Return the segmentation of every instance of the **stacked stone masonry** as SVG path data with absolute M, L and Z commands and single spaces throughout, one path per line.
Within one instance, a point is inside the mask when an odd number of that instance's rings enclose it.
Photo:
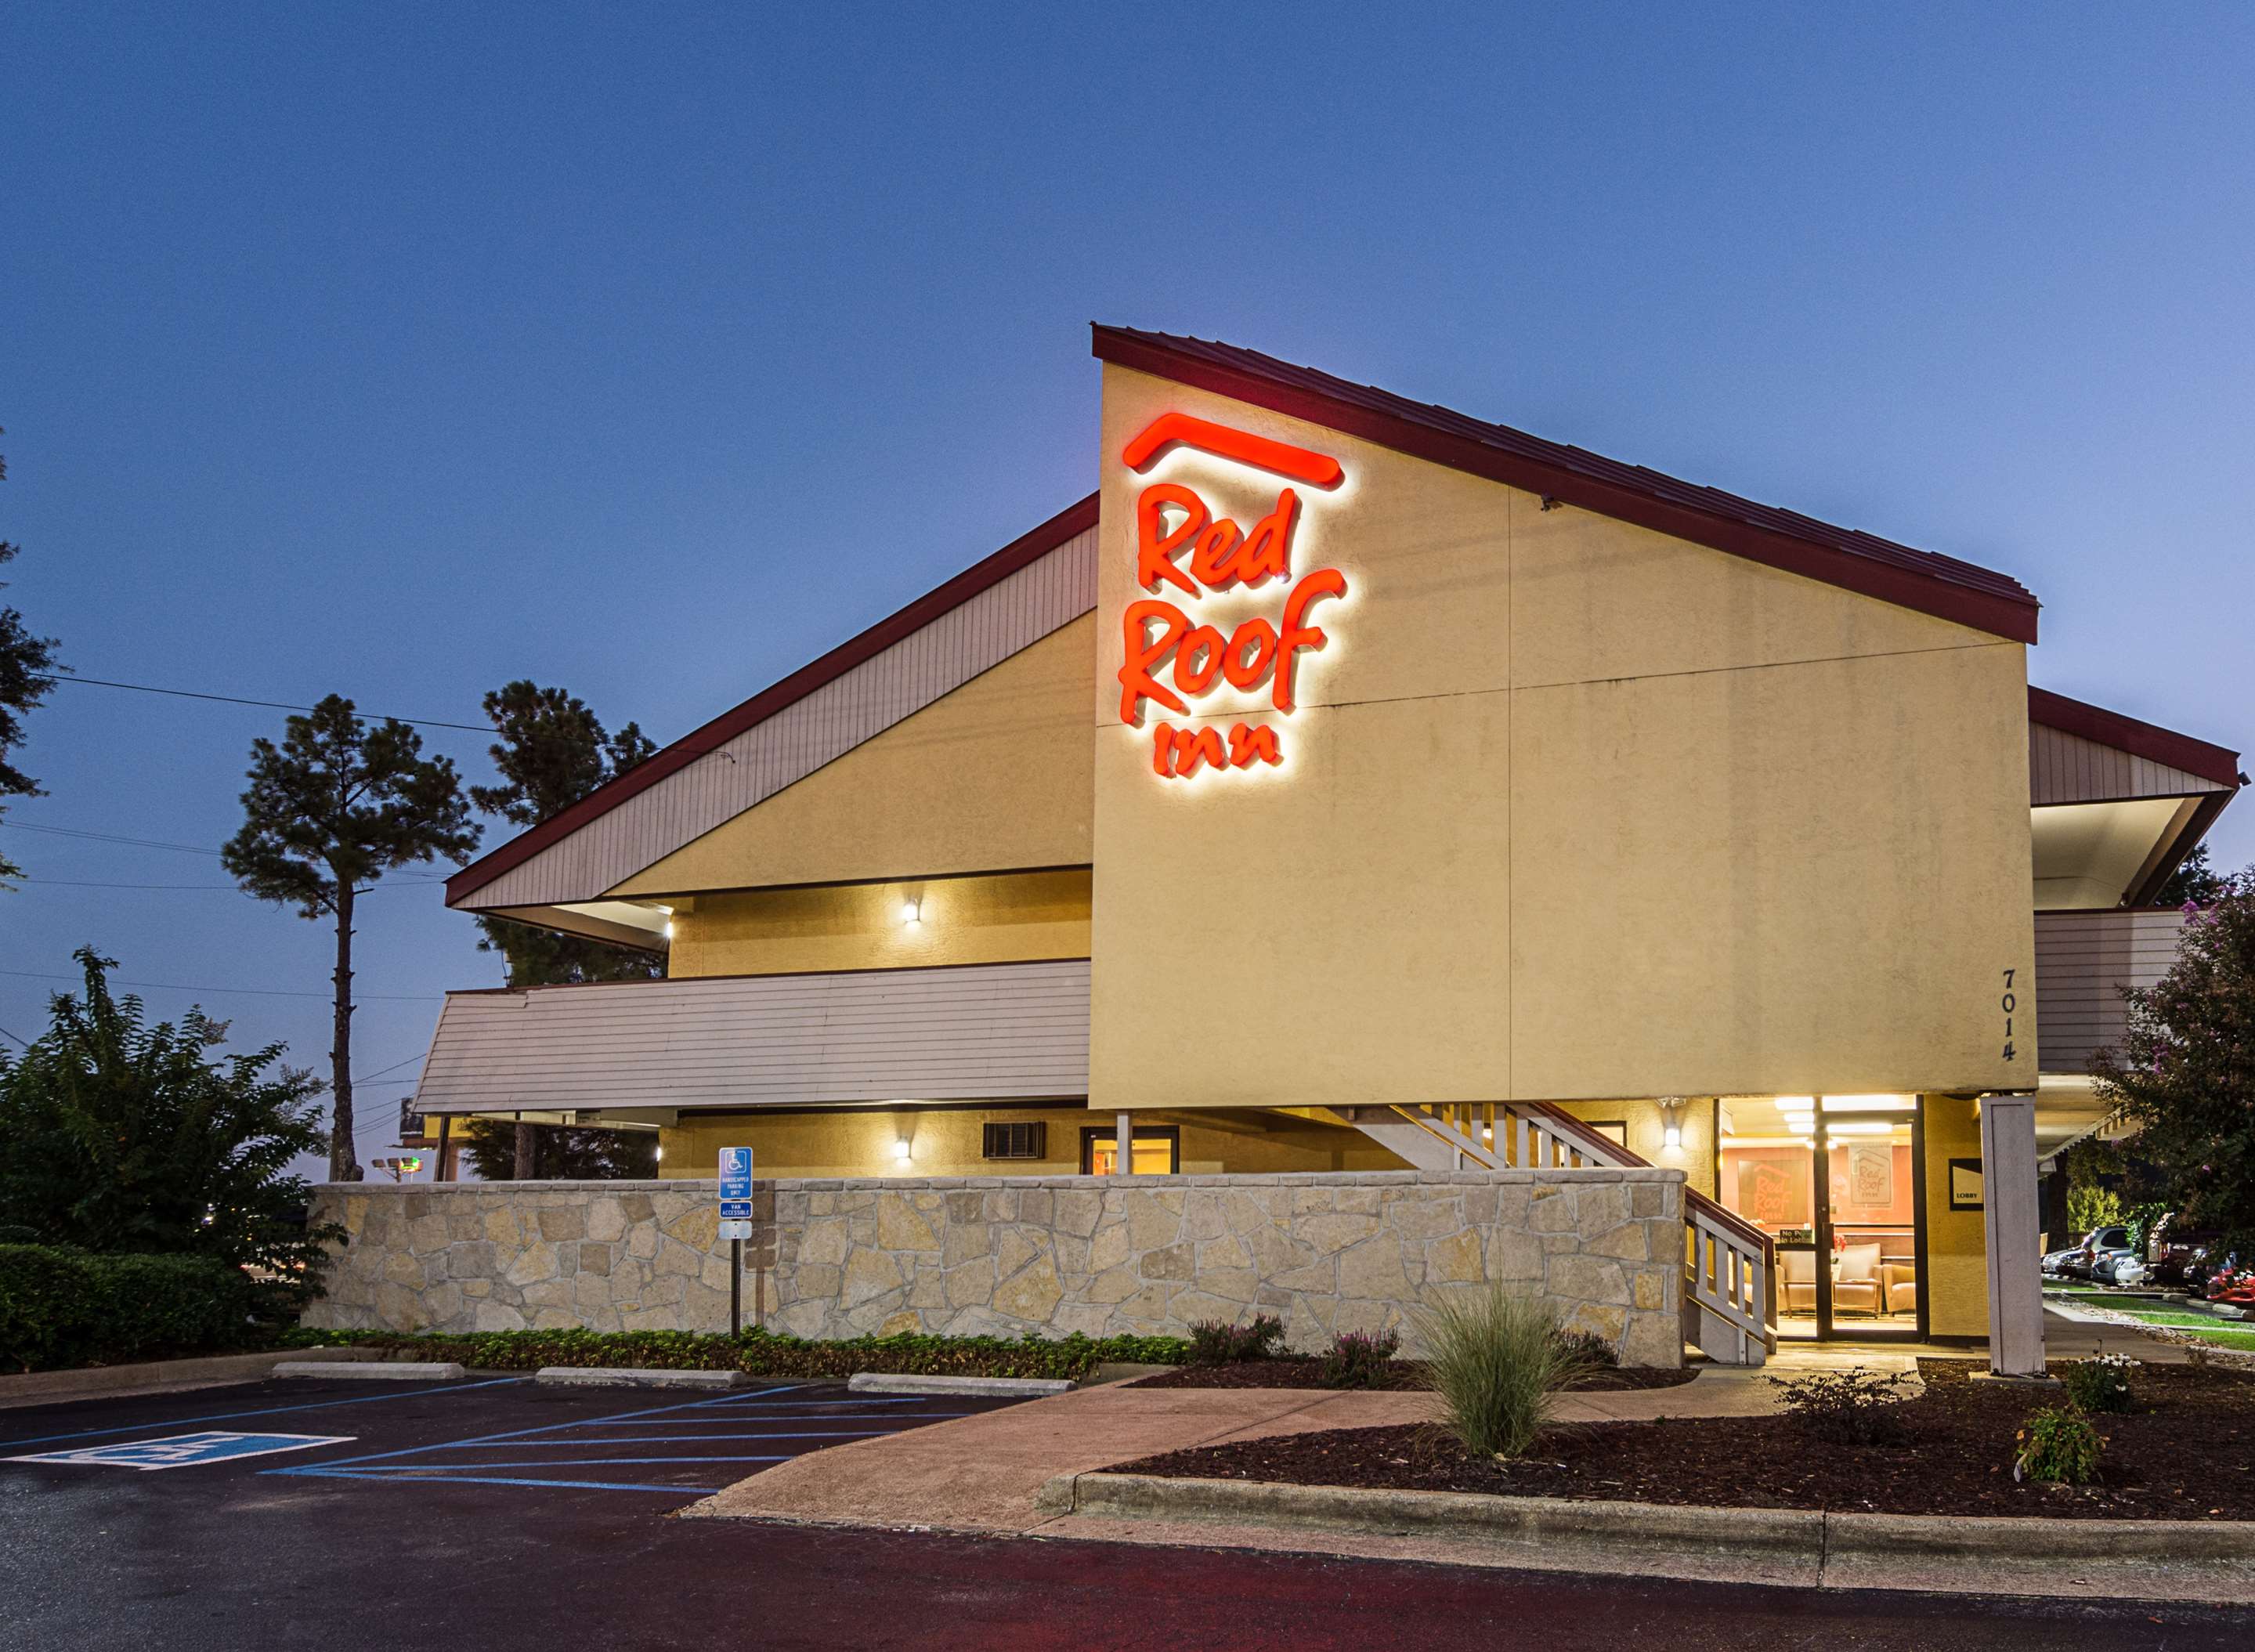
M 810 1339 L 919 1331 L 955 1334 L 1184 1334 L 1194 1322 L 1277 1314 L 1294 1349 L 1314 1350 L 1339 1331 L 1399 1331 L 1416 1353 L 1415 1311 L 1494 1281 L 1542 1293 L 1569 1328 L 1597 1332 L 1631 1366 L 1680 1365 L 1684 1239 L 1682 1171 L 1652 1169 L 1167 1177 L 782 1180 L 756 1185 L 757 1237 L 744 1246 L 745 1322 Z M 726 1330 L 729 1311 L 729 1246 L 717 1240 L 716 1185 L 710 1181 L 325 1186 L 317 1192 L 315 1220 L 341 1221 L 349 1234 L 309 1326 L 458 1332 L 546 1328 Z

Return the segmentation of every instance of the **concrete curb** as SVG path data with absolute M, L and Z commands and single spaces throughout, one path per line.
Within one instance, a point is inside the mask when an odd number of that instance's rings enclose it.
M 399 1362 L 382 1360 L 350 1360 L 320 1361 L 296 1360 L 281 1361 L 273 1367 L 270 1374 L 277 1378 L 314 1378 L 407 1381 L 458 1380 L 467 1375 L 466 1367 L 456 1362 Z
M 119 1397 L 139 1393 L 257 1381 L 268 1377 L 279 1363 L 352 1360 L 358 1351 L 341 1346 L 274 1351 L 0 1375 L 0 1409 L 96 1397 Z
M 1072 1390 L 1077 1385 L 1070 1380 L 957 1375 L 921 1375 L 864 1372 L 853 1374 L 848 1382 L 849 1390 L 861 1393 L 1029 1398 L 1046 1396 Z
M 1375 1538 L 1445 1538 L 1479 1546 L 1484 1564 L 1513 1564 L 1509 1550 L 1524 1550 L 1547 1567 L 1577 1565 L 1706 1578 L 1735 1572 L 1750 1581 L 1822 1586 L 2244 1599 L 2255 1581 L 2255 1522 L 1920 1516 L 1648 1504 L 1155 1477 L 1098 1472 L 1053 1477 L 1036 1500 L 1041 1513 L 1073 1519 L 1306 1529 Z M 1071 1536 L 1070 1522 L 1049 1535 Z
M 724 1391 L 748 1387 L 754 1379 L 741 1370 L 551 1367 L 539 1368 L 533 1380 L 539 1385 L 560 1387 L 610 1387 L 685 1388 L 708 1391 Z

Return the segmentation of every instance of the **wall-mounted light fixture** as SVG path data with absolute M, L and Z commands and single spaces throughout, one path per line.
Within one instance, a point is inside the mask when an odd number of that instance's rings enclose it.
M 900 920 L 903 925 L 911 928 L 918 926 L 921 921 L 920 902 L 910 899 L 903 903 L 900 911 Z
M 894 1153 L 894 1159 L 896 1163 L 904 1165 L 910 1163 L 912 1158 L 912 1148 L 910 1141 L 904 1137 L 896 1140 Z
M 1680 1097 L 1661 1098 L 1659 1103 L 1662 1117 L 1663 1149 L 1669 1151 L 1680 1150 L 1682 1144 L 1682 1115 L 1686 1099 Z

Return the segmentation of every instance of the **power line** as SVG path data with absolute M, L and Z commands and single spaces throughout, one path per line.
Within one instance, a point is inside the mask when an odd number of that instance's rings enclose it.
M 31 1045 L 18 1036 L 5 1028 L 0 1028 L 0 1035 L 4 1035 L 21 1047 L 26 1050 L 30 1049 Z
M 26 876 L 18 881 L 28 885 L 109 889 L 131 890 L 194 890 L 229 892 L 249 896 L 250 892 L 235 884 L 182 884 L 142 883 L 53 879 Z M 390 879 L 390 883 L 435 883 L 448 881 L 443 878 L 402 875 Z M 355 893 L 361 895 L 379 891 L 390 884 L 379 883 L 356 888 Z
M 74 674 L 32 673 L 34 677 L 51 682 L 100 686 L 209 701 L 299 712 L 312 712 L 313 706 L 193 691 L 187 691 L 88 678 Z M 374 713 L 361 712 L 355 706 L 355 714 L 369 720 L 397 721 L 413 726 L 452 729 L 492 735 L 495 731 L 489 727 L 418 718 L 384 717 Z
M 264 989 L 144 982 L 119 980 L 111 984 L 138 989 L 306 997 L 329 1000 L 334 996 L 329 993 L 281 989 Z M 353 1002 L 439 1002 L 444 995 L 355 994 Z M 78 981 L 84 979 L 80 975 L 0 968 L 0 975 Z
M 221 851 L 204 846 L 194 846 L 162 840 L 147 840 L 80 829 L 32 824 L 8 819 L 0 821 L 0 826 L 34 833 L 194 853 L 219 857 Z

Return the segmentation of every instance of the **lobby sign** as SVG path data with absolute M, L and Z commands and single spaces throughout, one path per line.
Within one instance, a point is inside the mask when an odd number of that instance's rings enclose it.
M 1303 503 L 1293 485 L 1281 487 L 1271 509 L 1247 530 L 1219 512 L 1191 487 L 1163 480 L 1142 488 L 1136 505 L 1136 586 L 1148 595 L 1129 601 L 1122 614 L 1121 721 L 1142 728 L 1148 706 L 1191 719 L 1194 706 L 1225 685 L 1248 693 L 1266 688 L 1274 710 L 1287 716 L 1296 709 L 1295 682 L 1299 655 L 1324 648 L 1328 634 L 1309 616 L 1322 600 L 1345 596 L 1348 584 L 1339 569 L 1325 567 L 1296 574 L 1293 546 Z M 1175 446 L 1189 447 L 1319 490 L 1334 489 L 1345 479 L 1342 467 L 1330 456 L 1180 413 L 1166 413 L 1153 422 L 1122 450 L 1122 463 L 1142 475 Z M 1279 728 L 1239 721 L 1224 731 L 1217 723 L 1176 724 L 1160 720 L 1152 728 L 1152 767 L 1160 777 L 1182 780 L 1205 770 L 1224 774 L 1282 763 L 1285 752 Z M 1261 590 L 1274 581 L 1283 594 L 1275 619 L 1256 615 L 1224 631 L 1202 619 L 1203 605 L 1223 594 Z

